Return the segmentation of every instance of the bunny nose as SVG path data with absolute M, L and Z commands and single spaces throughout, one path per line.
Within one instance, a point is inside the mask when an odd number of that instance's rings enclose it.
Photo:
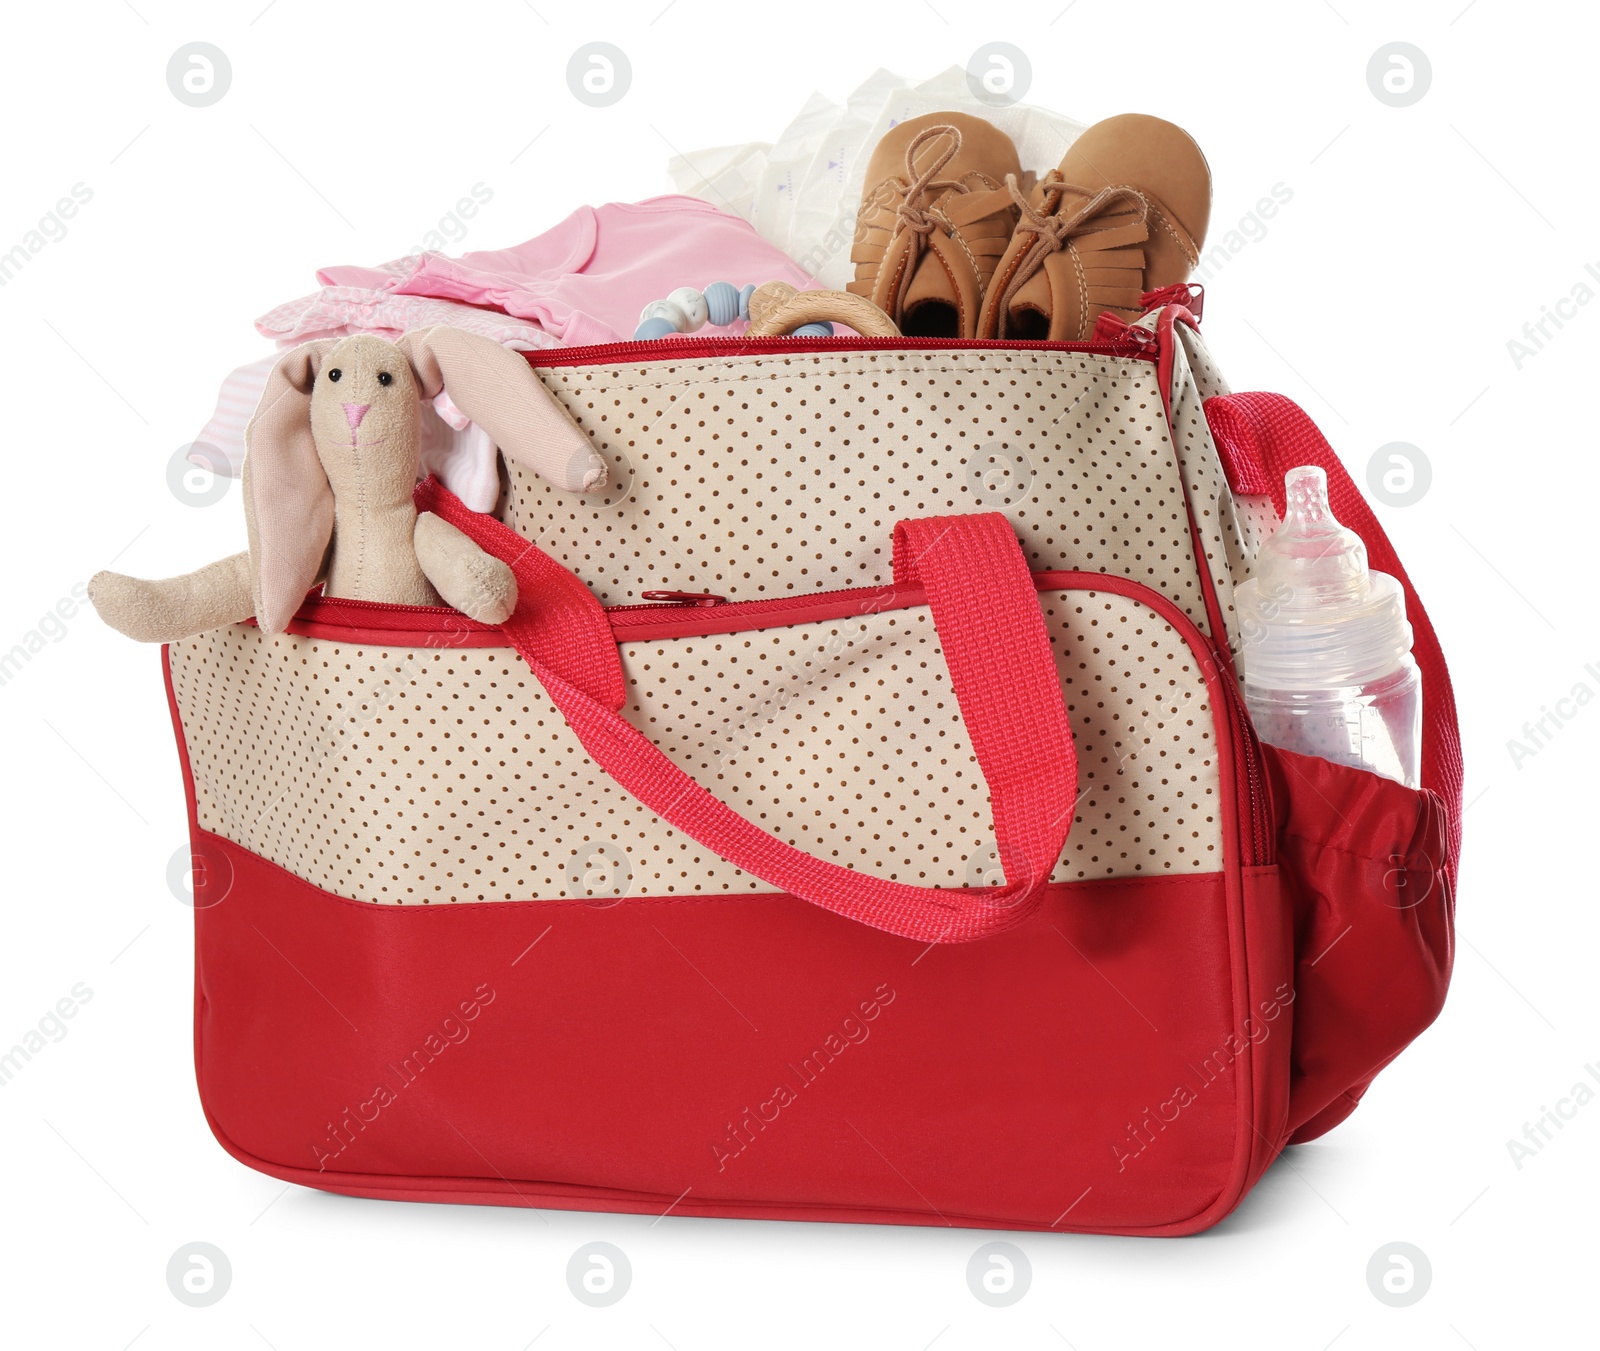
M 356 431 L 371 405 L 366 405 L 351 403 L 342 403 L 342 407 L 352 432 Z

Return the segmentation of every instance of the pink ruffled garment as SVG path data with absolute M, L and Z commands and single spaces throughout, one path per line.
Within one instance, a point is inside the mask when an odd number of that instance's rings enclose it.
M 470 253 L 456 260 L 434 252 L 379 268 L 349 266 L 325 268 L 317 276 L 326 288 L 324 306 L 312 306 L 289 336 L 304 336 L 307 323 L 325 329 L 345 305 L 357 304 L 360 321 L 384 323 L 409 317 L 402 297 L 426 297 L 492 309 L 534 324 L 547 338 L 566 346 L 607 343 L 630 339 L 644 305 L 683 285 L 702 289 L 714 279 L 740 285 L 781 280 L 803 289 L 816 285 L 791 259 L 763 240 L 747 222 L 695 197 L 666 196 L 635 203 L 581 208 L 547 232 L 514 248 Z
M 334 266 L 317 272 L 322 290 L 275 307 L 257 321 L 257 330 L 282 346 L 367 332 L 392 340 L 416 329 L 444 323 L 486 336 L 517 350 L 609 343 L 631 338 L 642 308 L 682 285 L 702 289 L 715 279 L 742 285 L 784 280 L 799 289 L 815 288 L 816 282 L 744 221 L 696 198 L 666 195 L 636 203 L 582 207 L 547 232 L 509 249 L 473 252 L 457 258 L 430 252 L 374 267 Z M 494 445 L 441 395 L 435 406 L 441 419 L 424 418 L 424 465 L 475 510 L 492 510 L 499 487 Z M 273 359 L 267 358 L 233 372 L 224 384 L 216 412 L 196 441 L 216 450 L 238 472 L 249 409 L 258 401 Z M 741 323 L 717 332 L 742 332 Z

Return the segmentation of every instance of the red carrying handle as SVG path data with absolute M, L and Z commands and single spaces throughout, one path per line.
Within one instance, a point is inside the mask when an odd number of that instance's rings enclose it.
M 931 518 L 898 524 L 894 540 L 897 579 L 924 587 L 958 704 L 989 791 L 997 847 L 1007 884 L 997 888 L 929 888 L 871 876 L 813 857 L 762 830 L 714 797 L 621 715 L 621 662 L 602 606 L 579 580 L 532 544 L 489 517 L 472 512 L 431 479 L 418 490 L 418 506 L 441 516 L 512 567 L 521 592 L 516 612 L 502 627 L 594 761 L 628 792 L 673 827 L 783 892 L 886 932 L 928 943 L 962 943 L 1005 931 L 1028 920 L 1042 901 L 1072 825 L 1077 789 L 1077 761 L 1061 687 L 1037 592 L 1013 529 L 1000 513 Z
M 1204 405 L 1210 430 L 1225 465 L 1258 468 L 1281 519 L 1285 511 L 1284 476 L 1292 468 L 1308 464 L 1322 468 L 1327 475 L 1330 505 L 1336 518 L 1363 538 L 1371 567 L 1396 577 L 1401 584 L 1414 637 L 1414 655 L 1422 675 L 1424 718 L 1421 782 L 1444 802 L 1449 857 L 1443 863 L 1453 894 L 1460 847 L 1464 768 L 1455 698 L 1444 656 L 1432 623 L 1392 545 L 1367 502 L 1311 418 L 1294 401 L 1277 394 L 1253 392 L 1212 397 Z M 1229 474 L 1237 492 L 1250 490 L 1234 478 L 1235 469 Z

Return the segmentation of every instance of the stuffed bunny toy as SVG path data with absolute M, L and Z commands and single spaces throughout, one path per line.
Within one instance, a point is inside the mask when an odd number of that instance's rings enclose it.
M 319 579 L 326 595 L 401 604 L 450 606 L 483 623 L 502 623 L 517 605 L 512 570 L 441 518 L 412 505 L 419 465 L 420 401 L 447 390 L 452 403 L 487 432 L 508 457 L 563 489 L 589 491 L 604 487 L 607 465 L 521 357 L 488 338 L 438 326 L 408 334 L 396 345 L 371 335 L 310 342 L 288 351 L 277 364 L 247 430 L 243 485 L 249 549 L 184 576 L 151 582 L 102 571 L 89 584 L 90 600 L 108 625 L 140 641 L 167 642 L 253 617 L 264 633 L 280 634 Z

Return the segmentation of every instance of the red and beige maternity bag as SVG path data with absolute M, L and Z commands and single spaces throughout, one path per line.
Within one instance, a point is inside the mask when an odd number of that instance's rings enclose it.
M 515 567 L 523 600 L 502 629 L 446 610 L 310 597 L 284 636 L 241 624 L 170 645 L 164 656 L 196 854 L 196 1066 L 206 1116 L 227 1151 L 273 1177 L 356 1196 L 616 1211 L 1145 1234 L 1190 1234 L 1228 1215 L 1284 1146 L 1328 1131 L 1440 1008 L 1450 971 L 1462 760 L 1449 678 L 1431 624 L 1407 581 L 1426 717 L 1423 790 L 1261 744 L 1241 702 L 1232 596 L 1281 509 L 1283 471 L 1303 462 L 1326 468 L 1337 515 L 1364 536 L 1374 568 L 1406 576 L 1370 510 L 1305 413 L 1280 396 L 1229 393 L 1183 305 L 1166 303 L 1132 327 L 1105 320 L 1091 345 L 848 339 L 674 339 L 541 353 L 529 359 L 611 466 L 607 491 L 575 496 L 510 467 L 498 519 L 471 513 L 430 480 L 420 499 Z

